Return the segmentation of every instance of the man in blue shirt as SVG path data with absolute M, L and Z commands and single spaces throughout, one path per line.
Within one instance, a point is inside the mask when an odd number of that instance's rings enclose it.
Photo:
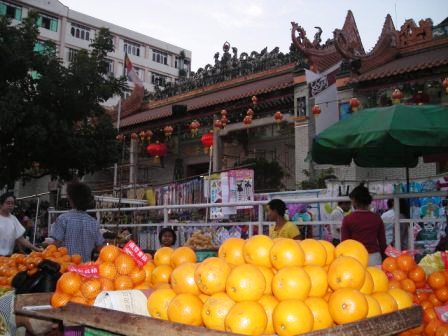
M 67 247 L 69 255 L 78 254 L 82 256 L 82 261 L 86 262 L 91 260 L 92 253 L 94 249 L 99 247 L 104 244 L 104 239 L 100 231 L 100 227 L 97 221 L 85 211 L 93 206 L 93 197 L 90 188 L 85 184 L 78 182 L 72 182 L 67 187 L 67 194 L 72 210 L 59 216 L 54 225 L 50 236 L 54 239 L 57 246 L 63 246 Z

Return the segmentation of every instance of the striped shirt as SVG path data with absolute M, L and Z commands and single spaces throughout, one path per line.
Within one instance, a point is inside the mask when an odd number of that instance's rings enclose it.
M 58 217 L 50 235 L 54 239 L 60 241 L 66 246 L 70 255 L 77 254 L 82 255 L 82 262 L 90 261 L 93 250 L 96 246 L 100 246 L 104 244 L 104 239 L 100 231 L 100 227 L 96 220 L 84 211 L 72 210 L 63 214 Z

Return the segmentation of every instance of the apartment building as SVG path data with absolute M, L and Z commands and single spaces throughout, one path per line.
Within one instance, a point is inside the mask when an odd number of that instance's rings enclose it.
M 28 15 L 29 11 L 32 10 L 38 13 L 37 24 L 40 32 L 39 40 L 52 40 L 56 45 L 59 56 L 67 66 L 80 49 L 89 49 L 90 44 L 99 28 L 104 27 L 109 29 L 113 35 L 113 41 L 116 50 L 107 56 L 110 63 L 109 71 L 117 77 L 123 75 L 123 64 L 125 52 L 127 52 L 139 77 L 148 91 L 154 91 L 154 85 L 163 85 L 168 82 L 175 82 L 179 76 L 179 71 L 183 70 L 188 74 L 190 70 L 191 60 L 191 51 L 105 21 L 72 10 L 59 1 L 55 0 L 33 0 L 9 1 L 0 0 L 0 15 L 6 15 L 12 19 L 13 24 L 16 24 Z M 110 100 L 107 104 L 115 104 L 116 100 Z M 37 43 L 36 47 L 37 51 L 41 46 Z

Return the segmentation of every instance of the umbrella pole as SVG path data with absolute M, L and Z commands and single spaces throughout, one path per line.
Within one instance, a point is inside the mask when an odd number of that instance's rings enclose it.
M 408 194 L 410 191 L 410 184 L 409 171 L 409 167 L 406 167 L 406 190 Z

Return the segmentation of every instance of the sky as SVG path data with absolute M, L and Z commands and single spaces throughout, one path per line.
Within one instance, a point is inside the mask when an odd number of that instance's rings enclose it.
M 420 19 L 431 18 L 436 25 L 448 17 L 448 0 L 442 0 L 279 0 L 141 0 L 60 0 L 63 4 L 74 10 L 121 26 L 192 51 L 192 71 L 209 63 L 213 65 L 215 52 L 222 54 L 222 45 L 227 41 L 241 53 L 255 51 L 259 52 L 267 46 L 269 51 L 278 46 L 281 52 L 288 53 L 291 42 L 291 21 L 295 21 L 307 31 L 308 38 L 312 41 L 316 26 L 323 28 L 322 41 L 332 38 L 332 32 L 343 25 L 348 9 L 352 10 L 366 51 L 370 50 L 375 44 L 380 34 L 386 15 L 390 14 L 398 30 L 406 19 L 413 18 L 417 23 Z

